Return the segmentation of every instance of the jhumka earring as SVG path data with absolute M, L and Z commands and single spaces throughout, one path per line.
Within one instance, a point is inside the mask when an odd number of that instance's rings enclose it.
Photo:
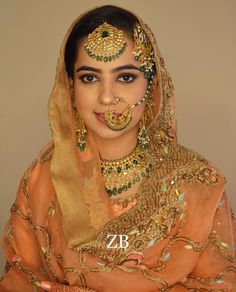
M 145 110 L 142 117 L 142 118 L 140 122 L 140 127 L 138 135 L 138 144 L 140 145 L 141 149 L 145 150 L 148 149 L 149 145 L 150 139 L 148 136 L 147 131 L 145 126 L 146 120 L 145 116 L 146 116 Z
M 86 146 L 86 135 L 87 131 L 85 125 L 83 121 L 79 116 L 79 114 L 77 118 L 78 124 L 78 129 L 75 131 L 77 136 L 77 147 L 79 148 L 80 152 L 83 152 L 85 150 Z

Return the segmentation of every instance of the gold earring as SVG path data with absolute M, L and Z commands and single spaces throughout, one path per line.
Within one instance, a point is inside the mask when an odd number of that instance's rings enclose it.
M 77 118 L 78 124 L 78 128 L 75 132 L 77 136 L 77 147 L 79 148 L 80 152 L 83 152 L 85 150 L 86 146 L 86 135 L 87 131 L 85 125 L 83 121 L 79 116 L 78 114 Z
M 149 145 L 150 139 L 147 133 L 146 127 L 145 126 L 145 122 L 146 120 L 145 115 L 146 115 L 144 111 L 141 121 L 140 119 L 140 127 L 139 132 L 137 138 L 138 138 L 138 142 L 141 148 L 141 149 L 145 150 L 148 149 Z

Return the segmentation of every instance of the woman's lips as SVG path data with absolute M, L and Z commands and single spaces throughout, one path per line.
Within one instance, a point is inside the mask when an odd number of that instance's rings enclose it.
M 105 123 L 104 113 L 100 113 L 94 112 L 95 115 L 98 121 L 102 122 L 104 125 Z
M 107 122 L 105 122 L 104 113 L 100 112 L 96 113 L 98 112 L 94 112 L 95 116 L 96 116 L 97 120 L 104 124 Z M 114 115 L 115 113 L 115 116 L 119 117 L 121 114 L 120 113 L 116 113 L 115 111 Z

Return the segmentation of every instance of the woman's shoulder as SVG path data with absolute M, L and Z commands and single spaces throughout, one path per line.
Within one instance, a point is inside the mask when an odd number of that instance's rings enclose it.
M 201 184 L 206 186 L 219 187 L 224 188 L 225 182 L 226 184 L 226 179 L 219 167 L 209 160 L 202 154 L 192 149 L 186 147 L 176 142 L 174 147 L 176 153 L 180 153 L 179 158 L 182 162 L 182 167 L 187 169 L 189 174 L 193 179 Z
M 156 149 L 156 153 L 154 153 L 155 159 L 159 167 L 162 171 L 164 176 L 173 177 L 174 175 L 176 179 L 183 182 L 188 182 L 192 183 L 193 181 L 198 182 L 204 185 L 218 185 L 216 184 L 224 185 L 226 181 L 225 177 L 217 166 L 201 154 L 176 142 L 165 142 L 160 145 Z
M 33 161 L 28 167 L 24 173 L 21 179 L 20 185 L 24 188 L 30 192 L 35 188 L 35 186 L 39 184 L 39 182 L 43 184 L 50 183 L 51 179 L 50 170 L 50 164 L 54 149 L 54 145 L 53 142 L 49 142 L 49 143 L 42 147 L 37 156 Z
M 50 141 L 49 143 L 42 147 L 38 156 L 38 159 L 37 159 L 39 163 L 43 164 L 47 162 L 51 161 L 51 159 L 53 155 L 54 149 L 54 145 L 53 141 Z

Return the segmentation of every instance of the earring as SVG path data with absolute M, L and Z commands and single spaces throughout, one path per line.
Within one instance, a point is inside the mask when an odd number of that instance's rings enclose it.
M 148 136 L 147 131 L 145 125 L 145 115 L 144 113 L 140 122 L 140 129 L 137 137 L 138 139 L 138 144 L 140 145 L 141 149 L 145 150 L 148 149 L 149 145 L 150 139 Z
M 85 125 L 83 121 L 79 116 L 79 114 L 77 118 L 78 122 L 78 128 L 75 132 L 77 136 L 77 147 L 79 148 L 80 152 L 83 152 L 85 150 L 86 146 L 86 135 L 87 131 Z

